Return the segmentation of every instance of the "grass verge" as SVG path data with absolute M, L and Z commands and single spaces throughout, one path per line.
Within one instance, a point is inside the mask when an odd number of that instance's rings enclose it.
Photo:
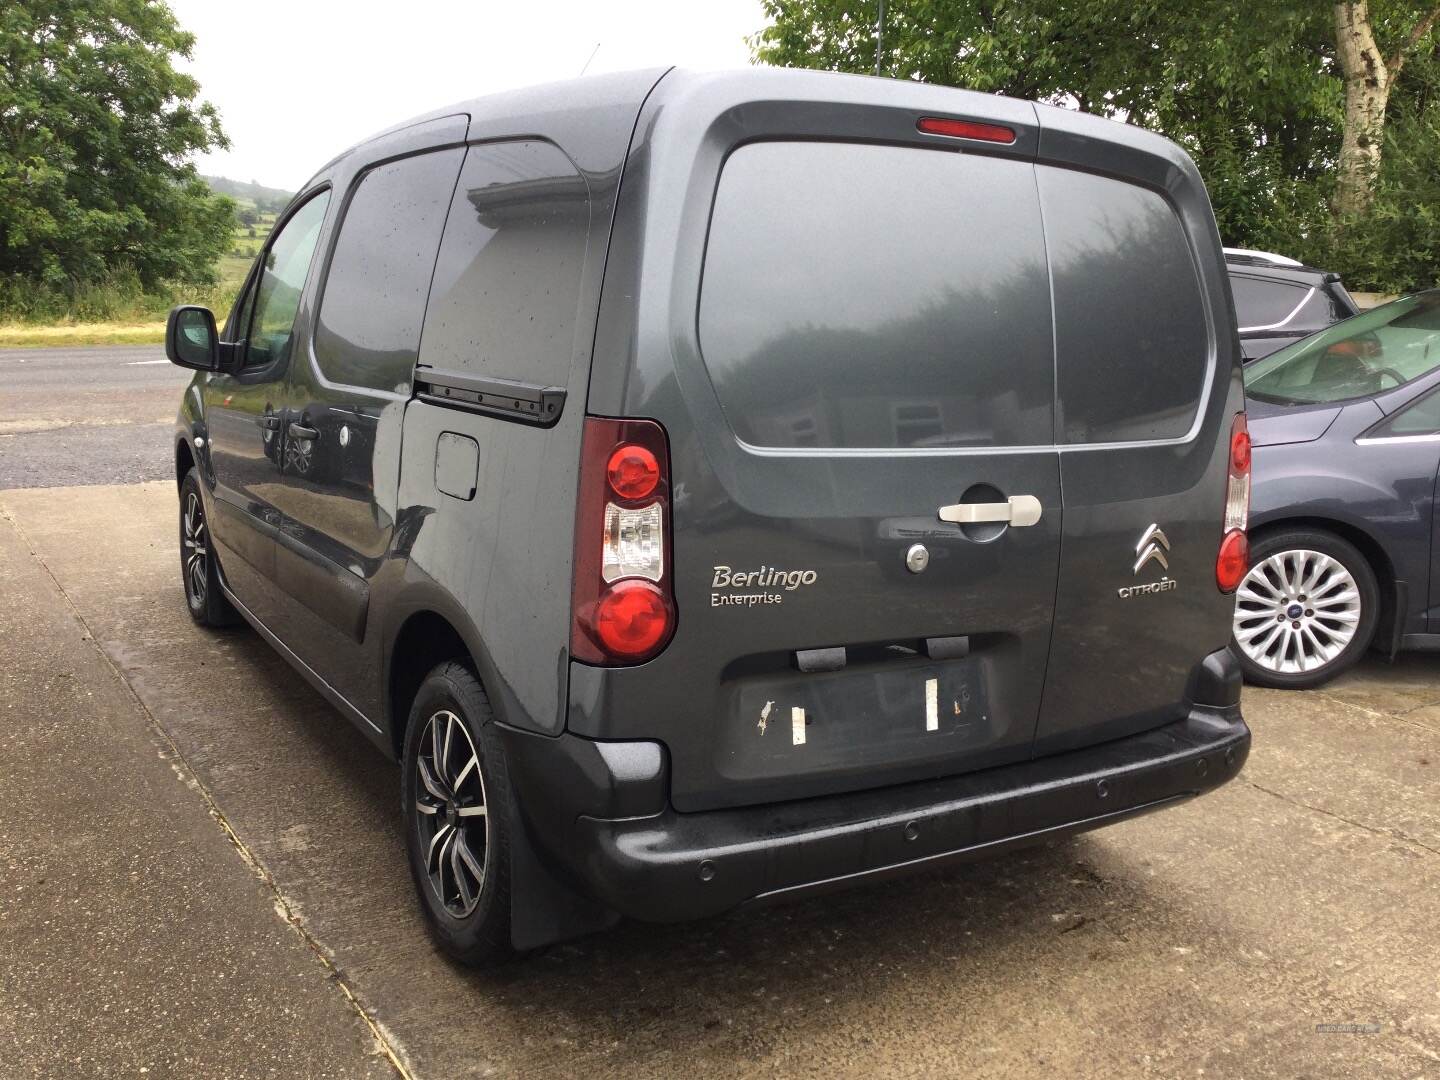
M 147 291 L 133 272 L 122 268 L 100 281 L 48 284 L 10 276 L 0 276 L 0 347 L 67 346 L 101 344 L 146 344 L 163 342 L 166 314 L 175 303 L 197 303 L 209 306 L 223 318 L 239 286 L 244 271 L 237 265 L 244 260 L 226 258 L 211 285 L 161 285 Z
M 53 325 L 32 325 L 21 323 L 0 323 L 0 348 L 124 344 L 149 344 L 164 343 L 165 321 L 152 322 L 95 322 Z

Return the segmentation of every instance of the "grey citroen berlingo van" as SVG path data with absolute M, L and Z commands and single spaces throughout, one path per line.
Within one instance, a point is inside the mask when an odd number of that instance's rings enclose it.
M 1250 746 L 1229 642 L 1233 591 L 1245 569 L 1249 463 L 1233 311 L 1220 242 L 1200 177 L 1181 149 L 1137 128 L 1015 100 L 897 81 L 759 68 L 717 75 L 646 71 L 507 93 L 442 110 L 364 142 L 322 167 L 280 219 L 221 332 L 201 307 L 171 313 L 169 357 L 199 372 L 185 394 L 175 440 L 184 587 L 192 616 L 207 627 L 243 618 L 401 767 L 410 867 L 438 942 L 471 963 L 633 919 L 677 920 L 990 853 L 1174 804 L 1233 778 Z

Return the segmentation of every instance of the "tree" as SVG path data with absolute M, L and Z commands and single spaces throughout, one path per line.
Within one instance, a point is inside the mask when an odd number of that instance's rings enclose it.
M 227 248 L 233 223 L 233 202 L 212 194 L 188 160 L 198 151 L 227 145 L 216 111 L 209 103 L 197 103 L 198 83 L 172 66 L 176 57 L 189 57 L 194 41 L 163 3 L 140 0 L 6 0 L 0 7 L 0 278 L 22 278 L 57 285 L 93 281 L 121 271 L 133 273 L 146 288 L 165 282 L 212 281 L 214 260 Z
M 1195 158 L 1208 188 L 1225 242 L 1298 254 L 1342 251 L 1359 260 L 1362 246 L 1337 247 L 1335 230 L 1369 228 L 1354 212 L 1333 216 L 1346 118 L 1346 87 L 1339 63 L 1334 6 L 1299 0 L 1209 0 L 1180 3 L 1158 0 L 886 0 L 881 74 L 1017 96 L 1070 106 L 1158 131 L 1177 141 Z M 770 23 L 749 40 L 757 62 L 868 73 L 876 68 L 877 0 L 764 0 Z M 1414 64 L 1438 35 L 1430 15 L 1437 0 L 1369 0 L 1375 36 Z M 1440 158 L 1440 140 L 1422 147 L 1426 124 L 1408 126 L 1409 160 Z M 1405 84 L 1392 87 L 1386 115 L 1405 110 L 1414 98 L 1408 69 Z M 1334 265 L 1365 284 L 1375 281 L 1373 264 Z M 1427 228 L 1411 211 L 1395 203 L 1391 209 Z M 1411 262 L 1405 263 L 1432 280 L 1435 271 Z
M 1373 190 L 1382 159 L 1387 106 L 1393 88 L 1412 50 L 1427 36 L 1440 16 L 1440 4 L 1420 15 L 1402 35 L 1387 59 L 1376 42 L 1375 29 L 1367 0 L 1341 0 L 1334 5 L 1338 61 L 1345 88 L 1345 118 L 1334 207 L 1338 214 L 1364 212 L 1373 202 Z

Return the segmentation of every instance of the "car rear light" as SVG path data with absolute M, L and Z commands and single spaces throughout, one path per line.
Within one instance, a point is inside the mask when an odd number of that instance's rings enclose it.
M 650 655 L 669 633 L 671 620 L 670 607 L 660 590 L 654 584 L 637 580 L 622 580 L 602 594 L 596 605 L 593 622 L 596 637 L 610 655 L 621 658 L 638 658 Z
M 1000 125 L 934 117 L 923 117 L 917 123 L 917 129 L 923 133 L 1006 144 L 1013 144 L 1017 138 L 1014 129 Z
M 1217 556 L 1216 577 L 1218 587 L 1224 593 L 1234 592 L 1244 578 L 1249 568 L 1248 540 L 1244 531 L 1233 531 L 1225 534 Z
M 663 427 L 655 421 L 586 417 L 582 441 L 573 566 L 571 652 L 573 659 L 604 665 L 639 663 L 661 652 L 674 632 L 676 614 L 669 572 L 669 447 Z
M 1228 476 L 1223 535 L 1216 563 L 1216 579 L 1219 589 L 1226 594 L 1235 591 L 1248 570 L 1248 544 L 1246 533 L 1251 483 L 1252 451 L 1245 413 L 1237 413 L 1232 424 L 1228 462 Z
M 1248 510 L 1250 498 L 1252 450 L 1245 413 L 1238 413 L 1234 419 L 1230 438 L 1229 473 L 1225 511 L 1224 528 L 1226 534 L 1233 530 L 1245 531 L 1248 524 Z
M 642 509 L 627 509 L 608 502 L 604 510 L 601 574 L 607 584 L 631 576 L 641 577 L 656 583 L 662 580 L 664 569 L 664 518 L 662 505 L 657 501 Z
M 657 485 L 660 474 L 659 465 L 654 453 L 644 446 L 629 444 L 618 447 L 612 454 L 607 463 L 607 478 L 613 491 L 622 497 L 631 500 L 642 499 L 651 494 Z

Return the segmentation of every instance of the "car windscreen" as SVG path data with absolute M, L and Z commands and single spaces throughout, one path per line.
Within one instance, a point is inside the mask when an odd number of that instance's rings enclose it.
M 1256 362 L 1245 370 L 1246 393 L 1257 400 L 1278 404 L 1305 404 L 1326 403 L 1368 396 L 1408 382 L 1440 367 L 1440 289 L 1406 297 L 1334 325 Z

